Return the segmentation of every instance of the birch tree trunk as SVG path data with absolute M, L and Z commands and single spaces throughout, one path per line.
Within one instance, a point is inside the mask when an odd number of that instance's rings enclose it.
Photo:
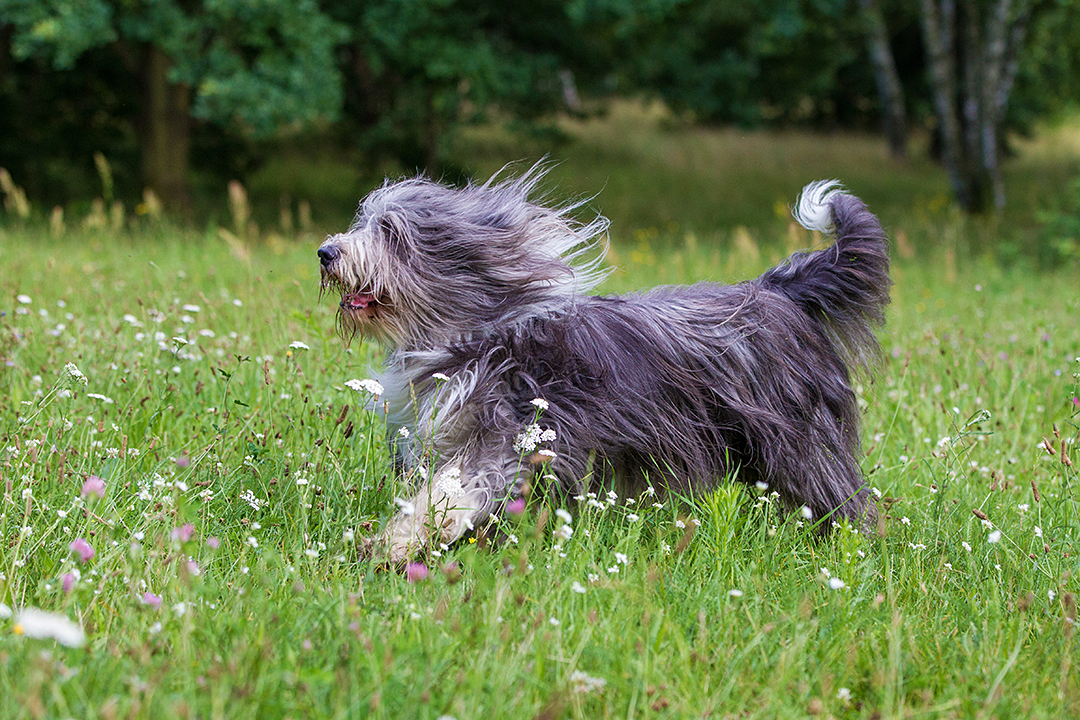
M 882 109 L 884 133 L 893 157 L 902 160 L 906 158 L 907 121 L 903 90 L 889 43 L 886 25 L 878 0 L 859 0 L 864 16 L 867 28 L 866 39 Z
M 958 202 L 967 212 L 984 212 L 1005 207 L 1005 196 L 999 157 L 1008 99 L 1015 81 L 1019 57 L 1032 9 L 1031 0 L 960 0 L 960 6 L 953 0 L 922 0 L 923 30 L 931 87 L 942 147 L 942 159 Z

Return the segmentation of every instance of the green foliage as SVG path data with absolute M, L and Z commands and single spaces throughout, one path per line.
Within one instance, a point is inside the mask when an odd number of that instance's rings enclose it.
M 856 97 L 873 97 L 872 79 L 865 66 L 861 24 L 845 0 L 761 0 L 749 3 L 715 3 L 690 0 L 656 0 L 647 4 L 612 2 L 572 2 L 573 14 L 582 24 L 613 25 L 613 51 L 620 58 L 619 71 L 628 88 L 643 88 L 660 96 L 674 108 L 693 112 L 698 118 L 714 122 L 819 122 L 852 115 Z
M 448 133 L 457 125 L 482 119 L 493 107 L 525 119 L 557 108 L 562 95 L 558 73 L 576 39 L 562 3 L 553 0 L 501 2 L 486 0 L 392 0 L 377 3 L 352 1 L 328 4 L 327 10 L 335 19 L 351 28 L 351 39 L 343 51 L 342 70 L 347 80 L 345 127 L 351 140 L 374 152 L 388 152 L 406 167 L 436 170 L 446 160 L 445 145 Z
M 287 123 L 336 118 L 340 105 L 341 83 L 333 63 L 333 49 L 346 37 L 344 28 L 330 20 L 313 0 L 276 0 L 267 3 L 248 0 L 209 0 L 194 7 L 171 0 L 132 3 L 101 0 L 75 4 L 51 0 L 25 3 L 20 0 L 0 11 L 16 28 L 11 50 L 19 60 L 35 56 L 48 58 L 58 70 L 70 69 L 83 52 L 116 41 L 146 43 L 158 46 L 172 61 L 171 81 L 191 86 L 195 91 L 194 116 L 217 122 L 235 121 L 257 135 L 265 135 Z
M 90 157 L 101 151 L 114 163 L 118 192 L 129 197 L 141 195 L 148 147 L 147 48 L 158 48 L 170 59 L 169 81 L 188 86 L 193 183 L 218 183 L 249 174 L 276 152 L 306 154 L 312 146 L 361 168 L 421 169 L 456 180 L 470 173 L 469 160 L 453 152 L 464 127 L 494 121 L 546 132 L 540 154 L 555 152 L 566 137 L 551 118 L 566 107 L 566 92 L 575 87 L 586 102 L 570 114 L 607 111 L 610 95 L 659 97 L 685 119 L 753 125 L 867 128 L 877 123 L 879 104 L 866 55 L 863 17 L 846 0 L 757 0 L 735 3 L 700 0 L 399 0 L 324 2 L 313 0 L 88 0 L 84 2 L 0 0 L 0 160 L 37 201 L 63 203 L 91 197 L 95 177 Z M 1028 131 L 1038 119 L 1067 111 L 1078 95 L 1077 0 L 1037 3 L 1008 117 L 1010 127 Z M 913 126 L 933 130 L 917 3 L 881 0 Z
M 0 22 L 14 25 L 16 30 L 11 49 L 17 60 L 39 55 L 45 57 L 58 69 L 70 69 L 81 54 L 90 49 L 115 40 L 117 36 L 113 21 L 114 4 L 104 0 L 88 0 L 84 2 L 73 3 L 62 0 L 1 0 L 0 5 Z
M 1021 57 L 1016 90 L 1010 102 L 1008 118 L 1011 127 L 1030 134 L 1035 123 L 1047 117 L 1054 118 L 1075 109 L 1080 101 L 1080 3 L 1076 0 L 1056 0 L 1055 2 L 1036 4 L 1029 31 L 1029 40 Z
M 267 135 L 287 124 L 336 119 L 339 115 L 342 92 L 341 79 L 333 64 L 334 50 L 346 37 L 346 29 L 331 20 L 311 0 L 278 0 L 274 2 L 252 2 L 248 0 L 216 0 L 205 4 L 206 15 L 197 34 L 213 38 L 198 54 L 179 55 L 175 78 L 198 88 L 193 113 L 196 117 L 209 120 L 233 119 L 256 135 Z
M 1038 214 L 1042 224 L 1043 246 L 1050 262 L 1056 264 L 1080 261 L 1080 178 L 1076 178 L 1068 184 L 1067 193 L 1063 196 L 1061 205 L 1056 209 L 1044 209 Z

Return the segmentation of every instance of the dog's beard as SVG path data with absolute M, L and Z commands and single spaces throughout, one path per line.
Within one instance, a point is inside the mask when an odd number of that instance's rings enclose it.
M 323 270 L 320 293 L 330 293 L 340 296 L 337 317 L 337 328 L 340 335 L 348 342 L 356 338 L 371 338 L 383 341 L 391 341 L 397 336 L 394 307 L 387 293 L 377 293 L 370 284 L 354 285 L 348 284 L 330 271 Z

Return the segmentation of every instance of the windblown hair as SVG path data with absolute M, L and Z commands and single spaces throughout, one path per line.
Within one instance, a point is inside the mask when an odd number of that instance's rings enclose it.
M 368 288 L 379 304 L 394 310 L 385 314 L 386 326 L 376 330 L 389 333 L 396 347 L 423 348 L 449 341 L 473 328 L 513 322 L 590 291 L 604 279 L 603 254 L 594 252 L 595 240 L 605 234 L 609 223 L 602 215 L 585 224 L 574 219 L 579 203 L 550 207 L 528 201 L 530 195 L 544 174 L 540 164 L 518 177 L 459 188 L 446 187 L 421 177 L 386 183 L 363 201 L 350 231 L 329 240 L 344 256 L 329 284 L 338 288 Z M 360 330 L 354 323 L 342 322 L 342 331 L 350 335 Z
M 882 323 L 890 285 L 886 234 L 863 203 L 828 181 L 807 186 L 794 215 L 804 226 L 836 236 L 831 248 L 796 255 L 756 279 L 736 285 L 706 283 L 617 296 L 586 295 L 602 277 L 599 254 L 586 261 L 608 224 L 602 217 L 584 224 L 571 219 L 575 207 L 548 208 L 528 198 L 542 173 L 537 168 L 516 179 L 453 190 L 422 178 L 387 184 L 365 200 L 350 232 L 329 238 L 319 250 L 325 284 L 342 292 L 340 324 L 347 333 L 374 331 L 391 345 L 383 376 L 392 438 L 399 425 L 416 425 L 397 450 L 404 470 L 429 462 L 410 507 L 423 512 L 395 517 L 380 539 L 391 560 L 399 561 L 436 536 L 450 542 L 494 512 L 538 471 L 555 476 L 561 489 L 575 494 L 617 480 L 629 491 L 658 481 L 677 491 L 708 490 L 727 478 L 766 483 L 794 507 L 806 506 L 815 520 L 844 517 L 859 525 L 871 522 L 875 514 L 859 465 L 859 416 L 851 375 L 879 354 L 873 329 Z M 546 406 L 537 421 L 536 397 Z

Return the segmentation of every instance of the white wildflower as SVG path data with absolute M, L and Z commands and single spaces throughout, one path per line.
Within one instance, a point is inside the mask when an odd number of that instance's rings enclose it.
M 517 436 L 514 442 L 513 448 L 517 453 L 533 452 L 541 441 L 543 432 L 539 426 L 535 424 L 531 424 L 525 428 L 524 432 Z
M 439 473 L 435 483 L 437 489 L 441 491 L 447 496 L 452 498 L 464 495 L 465 491 L 460 480 L 461 472 L 460 468 L 454 466 L 443 468 Z
M 575 580 L 571 586 L 571 591 L 579 594 L 586 594 L 586 589 L 580 582 Z
M 987 536 L 987 541 L 992 544 L 999 542 L 1001 535 L 1001 530 L 994 530 Z
M 67 362 L 64 368 L 65 373 L 72 381 L 86 385 L 88 383 L 88 379 L 73 362 Z
M 373 379 L 352 379 L 345 382 L 346 386 L 358 392 L 363 391 L 367 392 L 377 397 L 382 395 L 384 391 L 382 384 Z
M 739 589 L 732 589 L 727 592 L 730 597 L 742 597 L 745 593 Z
M 566 509 L 560 508 L 555 511 L 555 515 L 565 523 L 570 524 L 572 521 L 572 516 Z
M 602 678 L 592 677 L 579 670 L 575 670 L 570 677 L 570 685 L 572 693 L 581 694 L 587 694 L 595 692 L 602 692 L 606 685 L 606 680 Z
M 82 646 L 85 641 L 85 634 L 81 627 L 65 616 L 33 608 L 25 608 L 15 615 L 13 628 L 15 633 L 27 637 L 41 639 L 52 639 L 64 646 L 76 648 Z
M 288 347 L 293 349 L 306 350 L 310 350 L 310 347 L 306 343 L 297 340 L 290 343 Z
M 829 587 L 834 590 L 838 590 L 843 588 L 847 585 L 844 581 L 837 577 L 833 577 L 829 579 Z
M 415 506 L 412 502 L 399 498 L 395 498 L 394 501 L 400 509 L 400 513 L 406 516 L 411 516 L 415 514 Z

